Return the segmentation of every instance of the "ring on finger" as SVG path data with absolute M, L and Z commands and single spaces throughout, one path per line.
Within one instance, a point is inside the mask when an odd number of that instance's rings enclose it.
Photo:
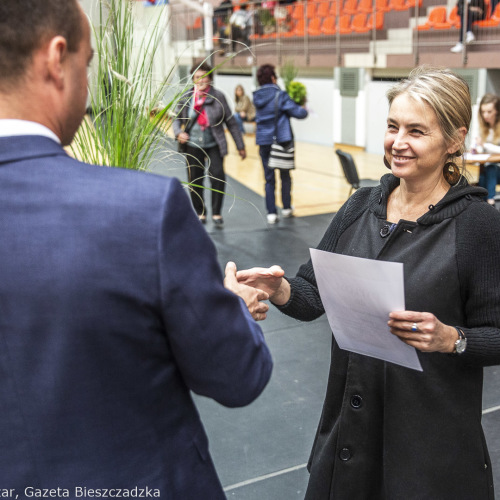
M 415 321 L 412 325 L 411 330 L 413 332 L 417 332 L 418 330 L 417 324 Z

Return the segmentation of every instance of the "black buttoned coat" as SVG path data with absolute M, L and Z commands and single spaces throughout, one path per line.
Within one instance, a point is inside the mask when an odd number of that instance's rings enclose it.
M 405 294 L 406 310 L 431 312 L 446 324 L 462 327 L 468 339 L 467 351 L 461 355 L 417 352 L 424 372 L 416 371 L 340 349 L 333 337 L 331 365 L 325 402 L 309 463 L 310 479 L 306 496 L 308 500 L 494 500 L 491 465 L 481 424 L 483 365 L 500 364 L 500 214 L 482 200 L 485 190 L 467 185 L 465 181 L 450 189 L 443 199 L 415 222 L 401 221 L 388 237 L 380 230 L 387 224 L 386 215 L 387 197 L 400 181 L 390 174 L 381 179 L 381 186 L 358 190 L 336 215 L 321 242 L 318 249 L 354 256 L 404 263 Z M 287 314 L 302 320 L 312 320 L 324 312 L 317 288 L 312 265 L 308 261 L 290 281 L 292 292 L 290 301 L 280 309 Z

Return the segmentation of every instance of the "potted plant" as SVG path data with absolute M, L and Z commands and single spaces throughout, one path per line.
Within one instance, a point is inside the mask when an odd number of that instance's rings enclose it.
M 133 0 L 99 0 L 99 25 L 93 27 L 96 48 L 94 69 L 89 90 L 90 104 L 87 116 L 79 130 L 71 147 L 74 155 L 83 161 L 93 163 L 139 170 L 148 170 L 159 147 L 160 139 L 163 135 L 177 101 L 187 87 L 178 92 L 165 104 L 162 100 L 173 72 L 174 66 L 165 78 L 157 83 L 154 78 L 154 59 L 164 27 L 160 25 L 161 15 L 139 41 L 134 35 Z
M 281 68 L 280 75 L 284 82 L 286 91 L 292 100 L 301 106 L 305 104 L 307 97 L 307 91 L 305 85 L 295 80 L 298 73 L 298 69 L 295 66 L 292 61 L 286 61 Z

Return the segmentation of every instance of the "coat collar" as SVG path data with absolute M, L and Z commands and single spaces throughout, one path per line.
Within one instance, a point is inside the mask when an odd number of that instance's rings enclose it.
M 421 225 L 432 225 L 440 222 L 448 218 L 454 217 L 463 211 L 470 203 L 477 202 L 482 202 L 484 197 L 488 193 L 485 189 L 478 187 L 470 186 L 466 178 L 462 176 L 457 184 L 451 187 L 444 197 L 432 208 L 418 219 L 416 222 Z M 369 208 L 378 218 L 386 219 L 387 213 L 387 203 L 389 195 L 400 184 L 400 179 L 391 174 L 385 174 L 380 181 L 380 185 L 373 189 L 370 197 Z
M 50 138 L 42 136 L 31 136 L 12 136 L 0 137 L 0 166 L 4 164 L 19 161 L 36 158 L 61 155 L 68 156 L 62 147 Z

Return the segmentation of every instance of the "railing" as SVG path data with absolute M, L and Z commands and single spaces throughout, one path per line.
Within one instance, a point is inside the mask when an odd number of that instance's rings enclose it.
M 393 65 L 388 62 L 388 57 L 394 56 L 404 65 L 414 65 L 436 57 L 436 50 L 447 63 L 452 57 L 455 65 L 467 65 L 472 54 L 489 54 L 480 67 L 499 67 L 499 57 L 497 48 L 500 41 L 500 9 L 487 15 L 485 21 L 473 23 L 476 39 L 469 45 L 465 44 L 462 52 L 458 55 L 450 54 L 450 49 L 459 40 L 460 20 L 455 10 L 448 12 L 445 6 L 437 6 L 437 0 L 418 0 L 309 0 L 289 3 L 271 1 L 255 3 L 247 2 L 247 7 L 216 7 L 213 21 L 215 54 L 216 58 L 237 54 L 232 63 L 239 64 L 237 56 L 242 56 L 256 64 L 261 60 L 272 60 L 279 64 L 290 58 L 294 58 L 298 66 L 304 65 L 321 66 L 362 66 L 385 67 Z M 173 40 L 197 40 L 204 34 L 201 19 L 180 9 L 172 9 Z M 431 15 L 436 7 L 440 7 L 440 16 L 445 15 L 440 23 L 435 23 Z M 246 21 L 237 25 L 238 19 Z

